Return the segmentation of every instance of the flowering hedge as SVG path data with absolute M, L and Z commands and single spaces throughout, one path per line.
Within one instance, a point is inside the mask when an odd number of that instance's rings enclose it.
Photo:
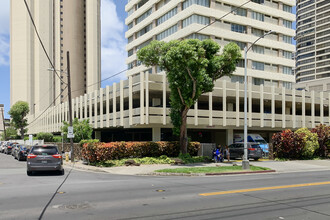
M 84 143 L 82 149 L 82 157 L 86 159 L 90 162 L 103 161 L 117 159 L 127 158 L 132 157 L 136 158 L 143 157 L 158 157 L 164 155 L 171 157 L 178 156 L 179 152 L 179 142 L 121 142 L 99 143 L 94 143 Z M 188 153 L 191 155 L 197 155 L 197 153 L 200 148 L 200 143 L 196 142 L 190 142 L 188 145 Z

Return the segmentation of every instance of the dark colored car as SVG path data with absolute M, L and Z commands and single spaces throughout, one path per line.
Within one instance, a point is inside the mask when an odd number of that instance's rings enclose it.
M 62 156 L 58 149 L 59 148 L 55 145 L 36 145 L 31 148 L 27 157 L 27 175 L 32 175 L 34 170 L 35 171 L 56 171 L 60 173 L 62 175 L 64 175 Z
M 262 149 L 260 145 L 255 143 L 247 143 L 248 153 L 248 159 L 252 159 L 257 160 L 261 158 L 262 158 L 263 153 Z M 243 160 L 244 154 L 244 143 L 238 142 L 240 143 L 235 143 L 228 146 L 229 148 L 230 157 L 231 159 L 242 158 Z M 226 154 L 225 157 L 226 159 Z
M 19 160 L 17 161 L 25 160 L 27 159 L 28 151 L 28 147 L 25 145 L 18 145 L 18 149 L 15 152 L 15 156 L 14 154 L 15 159 Z

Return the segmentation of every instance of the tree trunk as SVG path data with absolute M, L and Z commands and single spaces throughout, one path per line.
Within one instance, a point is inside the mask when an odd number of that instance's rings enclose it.
M 21 135 L 21 139 L 24 140 L 24 127 L 21 127 L 20 130 Z
M 181 152 L 182 154 L 186 154 L 187 152 L 188 141 L 187 134 L 187 114 L 189 110 L 189 109 L 186 108 L 182 111 L 181 116 L 181 120 L 180 133 L 180 142 Z

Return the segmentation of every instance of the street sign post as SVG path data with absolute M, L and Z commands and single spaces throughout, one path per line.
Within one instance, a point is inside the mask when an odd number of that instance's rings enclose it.
M 70 126 L 68 128 L 67 138 L 70 138 L 68 139 L 73 138 L 74 138 L 73 128 L 74 127 Z

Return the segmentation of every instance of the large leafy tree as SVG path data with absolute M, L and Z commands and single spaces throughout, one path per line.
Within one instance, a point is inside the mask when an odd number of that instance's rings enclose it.
M 17 139 L 17 131 L 14 127 L 10 126 L 11 127 L 7 127 L 6 130 L 6 137 L 4 132 L 3 131 L 1 138 L 3 139 L 1 140 L 13 139 Z
M 18 101 L 13 105 L 8 113 L 11 117 L 12 121 L 11 122 L 13 127 L 19 130 L 21 137 L 21 139 L 24 139 L 24 134 L 26 131 L 24 128 L 28 125 L 26 117 L 29 112 L 29 106 L 27 102 L 22 101 Z
M 147 46 L 138 51 L 137 57 L 145 66 L 158 66 L 162 69 L 165 70 L 171 91 L 170 98 L 171 111 L 170 116 L 174 127 L 173 133 L 180 136 L 181 153 L 187 153 L 187 114 L 192 105 L 197 101 L 200 96 L 204 93 L 212 91 L 216 80 L 222 77 L 231 75 L 236 70 L 236 65 L 241 57 L 241 50 L 235 43 L 231 43 L 225 46 L 221 54 L 219 54 L 220 46 L 215 42 L 211 40 L 206 40 L 202 41 L 195 39 L 189 39 L 185 40 L 175 40 L 168 42 L 153 41 Z
M 73 140 L 75 143 L 79 143 L 82 140 L 87 139 L 91 139 L 93 129 L 89 123 L 89 119 L 85 120 L 79 121 L 76 117 L 73 122 L 73 128 L 74 136 Z M 64 121 L 63 122 L 64 125 L 61 128 L 63 135 L 64 140 L 67 141 L 67 136 L 69 123 Z

